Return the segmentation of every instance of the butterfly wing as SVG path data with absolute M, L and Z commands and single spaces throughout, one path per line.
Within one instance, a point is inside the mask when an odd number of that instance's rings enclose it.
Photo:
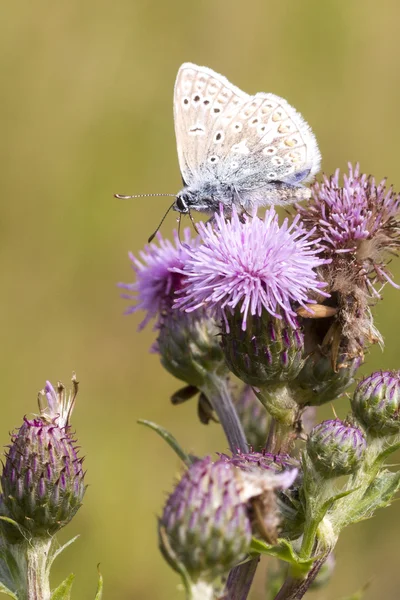
M 263 188 L 275 180 L 294 184 L 311 180 L 320 168 L 320 155 L 315 137 L 309 126 L 298 112 L 283 99 L 273 94 L 259 93 L 251 97 L 232 84 L 224 77 L 206 67 L 185 63 L 179 69 L 175 86 L 174 103 L 175 127 L 180 168 L 185 184 L 190 185 L 207 176 L 213 177 L 223 183 L 229 183 L 241 190 Z

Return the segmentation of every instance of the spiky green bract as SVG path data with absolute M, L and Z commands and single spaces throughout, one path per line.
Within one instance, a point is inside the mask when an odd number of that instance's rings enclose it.
M 189 314 L 175 309 L 168 309 L 159 321 L 159 333 L 155 348 L 159 352 L 162 365 L 174 376 L 187 383 L 198 388 L 202 388 L 209 372 L 226 370 L 223 353 L 220 344 L 219 332 L 212 317 L 207 315 L 205 310 L 199 309 Z
M 324 353 L 318 347 L 307 359 L 302 369 L 293 384 L 297 401 L 302 404 L 313 405 L 320 405 L 334 400 L 343 394 L 348 387 L 353 383 L 356 373 L 362 362 L 362 358 L 358 356 L 354 358 L 347 357 L 344 355 L 338 357 L 335 369 L 332 363 L 332 356 L 328 353 Z
M 279 319 L 271 316 L 265 309 L 259 316 L 248 315 L 246 330 L 242 329 L 242 316 L 239 310 L 227 316 L 227 325 L 223 325 L 223 330 L 221 339 L 226 361 L 231 371 L 244 382 L 255 387 L 261 387 L 273 382 L 290 381 L 296 377 L 303 365 L 303 357 L 304 341 L 301 329 L 294 320 L 291 326 L 283 318 Z
M 360 429 L 344 422 L 339 419 L 325 421 L 315 426 L 312 430 L 307 441 L 307 452 L 317 472 L 323 477 L 327 479 L 333 477 L 353 473 L 360 467 L 367 447 L 366 441 Z
M 13 520 L 17 526 L 2 520 L 2 526 L 10 542 L 20 542 L 23 537 L 38 537 L 49 538 L 70 521 L 81 505 L 85 489 L 82 462 L 78 455 L 76 443 L 69 424 L 69 418 L 73 408 L 77 391 L 77 383 L 73 379 L 74 389 L 68 396 L 62 384 L 58 384 L 57 392 L 48 381 L 42 395 L 47 397 L 47 406 L 41 409 L 40 415 L 31 419 L 25 418 L 21 427 L 13 434 L 1 477 L 2 490 L 0 510 L 1 516 Z
M 377 437 L 384 437 L 400 433 L 400 373 L 397 371 L 380 371 L 372 374 L 364 378 L 358 385 L 351 400 L 351 404 L 353 412 L 357 418 L 365 428 L 369 435 Z

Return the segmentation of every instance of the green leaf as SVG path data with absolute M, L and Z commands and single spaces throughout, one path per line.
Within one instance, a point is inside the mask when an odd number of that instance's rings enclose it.
M 103 585 L 103 578 L 101 573 L 99 569 L 99 564 L 98 567 L 98 584 L 96 593 L 95 600 L 100 600 L 102 599 Z
M 310 559 L 302 559 L 297 555 L 292 546 L 286 539 L 278 539 L 278 543 L 275 545 L 269 545 L 264 541 L 253 537 L 251 545 L 251 553 L 258 554 L 264 554 L 275 557 L 290 564 L 294 569 L 294 576 L 299 577 L 306 575 L 310 570 L 317 557 Z
M 400 489 L 400 472 L 394 473 L 387 470 L 382 470 L 375 478 L 366 490 L 363 496 L 349 512 L 346 516 L 345 524 L 347 524 L 363 520 L 371 517 L 377 509 L 386 507 L 391 501 L 396 492 Z
M 70 595 L 73 582 L 75 578 L 75 575 L 71 573 L 51 594 L 51 600 L 70 600 Z
M 18 600 L 18 597 L 2 583 L 0 581 L 0 593 L 3 594 L 4 594 L 14 599 L 14 600 Z
M 194 461 L 193 457 L 187 454 L 181 447 L 174 436 L 165 429 L 159 425 L 153 422 L 143 419 L 137 420 L 137 422 L 148 427 L 157 433 L 160 437 L 164 439 L 181 460 L 183 461 L 186 466 L 190 466 Z

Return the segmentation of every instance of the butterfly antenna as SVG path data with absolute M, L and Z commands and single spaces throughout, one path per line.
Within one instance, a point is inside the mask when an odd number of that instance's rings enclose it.
M 154 238 L 159 230 L 167 215 L 174 205 L 175 204 L 175 200 L 168 209 L 162 218 L 158 226 L 154 232 L 148 239 L 148 243 L 152 243 L 151 242 Z
M 172 197 L 176 197 L 176 195 L 174 194 L 154 193 L 148 193 L 146 194 L 130 195 L 114 194 L 114 197 L 118 199 L 129 199 L 145 197 L 152 197 L 161 196 L 165 197 L 169 196 Z

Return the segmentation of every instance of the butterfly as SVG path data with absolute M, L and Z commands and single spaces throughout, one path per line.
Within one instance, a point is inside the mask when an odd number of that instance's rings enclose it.
M 299 113 L 284 99 L 273 94 L 260 92 L 252 96 L 247 94 L 232 84 L 223 76 L 208 68 L 185 62 L 179 69 L 174 87 L 174 118 L 179 165 L 184 186 L 177 194 L 144 194 L 145 196 L 172 195 L 175 199 L 170 208 L 182 214 L 191 214 L 192 210 L 213 214 L 222 205 L 226 214 L 234 207 L 240 212 L 250 213 L 259 206 L 284 205 L 310 198 L 310 190 L 303 185 L 310 182 L 319 170 L 321 158 L 316 139 L 310 127 Z M 118 198 L 139 197 L 116 194 Z
M 321 158 L 316 139 L 310 127 L 299 113 L 282 98 L 270 93 L 258 93 L 252 96 L 247 94 L 232 84 L 223 76 L 208 68 L 185 62 L 178 71 L 174 93 L 174 117 L 178 156 L 184 187 L 176 196 L 173 209 L 182 213 L 190 213 L 191 209 L 212 214 L 222 205 L 227 212 L 234 206 L 240 211 L 251 212 L 255 206 L 282 205 L 310 198 L 310 191 L 302 185 L 311 181 L 319 170 Z

